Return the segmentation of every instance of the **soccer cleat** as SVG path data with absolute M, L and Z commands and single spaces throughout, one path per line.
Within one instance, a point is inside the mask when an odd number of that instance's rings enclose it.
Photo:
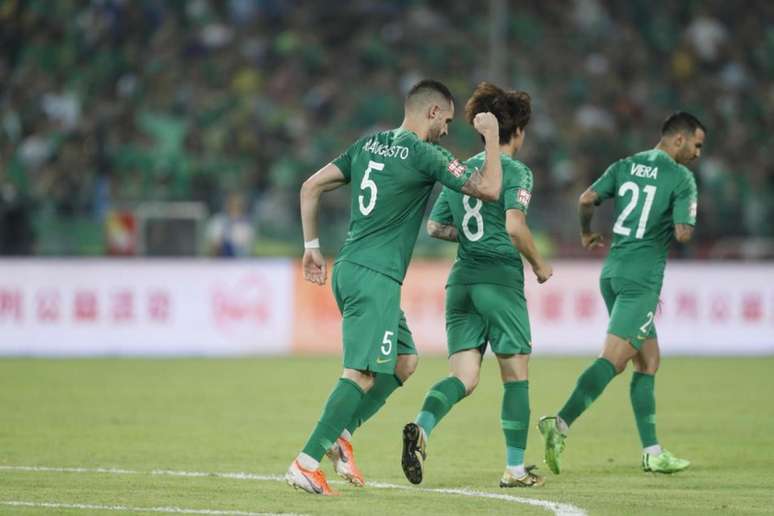
M 506 469 L 500 481 L 499 485 L 501 488 L 522 487 L 539 487 L 544 485 L 545 481 L 543 477 L 531 472 L 537 468 L 533 465 L 525 467 L 526 474 L 520 477 L 516 477 Z
M 340 436 L 335 444 L 325 453 L 333 463 L 336 473 L 342 478 L 356 486 L 362 487 L 366 484 L 362 473 L 357 466 L 355 462 L 353 448 L 351 442 Z
M 321 469 L 309 470 L 302 467 L 297 460 L 294 460 L 285 476 L 287 483 L 294 488 L 302 490 L 312 494 L 328 496 L 339 496 L 338 492 L 333 490 L 328 484 L 325 476 Z
M 420 426 L 415 423 L 408 423 L 403 430 L 403 443 L 402 458 L 401 462 L 403 471 L 407 479 L 413 484 L 420 484 L 423 479 L 423 464 L 427 456 L 425 439 Z
M 545 416 L 539 419 L 538 428 L 545 442 L 545 456 L 544 461 L 555 475 L 560 473 L 560 464 L 559 457 L 565 447 L 565 435 L 561 433 L 557 427 L 556 421 L 556 417 L 552 416 Z
M 649 472 L 666 473 L 666 474 L 678 472 L 687 468 L 691 463 L 687 460 L 678 458 L 673 455 L 667 450 L 663 450 L 661 454 L 657 455 L 653 455 L 643 452 L 642 457 L 642 467 L 644 471 Z

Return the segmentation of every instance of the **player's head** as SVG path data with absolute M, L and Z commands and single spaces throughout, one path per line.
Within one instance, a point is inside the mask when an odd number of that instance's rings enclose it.
M 496 117 L 499 124 L 499 144 L 504 145 L 514 144 L 514 151 L 518 151 L 524 141 L 525 129 L 530 120 L 531 112 L 531 100 L 529 95 L 522 91 L 505 91 L 493 84 L 486 82 L 481 82 L 468 100 L 465 107 L 465 119 L 472 124 L 476 114 L 483 112 L 492 112 Z
M 450 91 L 442 82 L 427 79 L 419 82 L 412 87 L 407 96 L 404 104 L 405 116 L 414 120 L 421 125 L 421 129 L 426 135 L 425 140 L 435 143 L 448 133 L 448 124 L 452 121 L 454 114 L 454 104 L 453 97 Z
M 700 156 L 707 131 L 701 122 L 694 116 L 686 112 L 679 111 L 671 114 L 664 122 L 661 129 L 662 137 L 661 139 L 662 145 L 667 151 L 678 163 L 686 165 Z

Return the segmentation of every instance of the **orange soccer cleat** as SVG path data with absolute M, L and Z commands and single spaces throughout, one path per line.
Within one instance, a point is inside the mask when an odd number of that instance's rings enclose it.
M 330 448 L 326 454 L 332 461 L 337 474 L 355 486 L 362 487 L 366 484 L 362 473 L 357 466 L 355 462 L 353 448 L 351 442 L 340 436 L 335 444 Z
M 327 496 L 339 496 L 338 492 L 333 490 L 329 485 L 324 474 L 320 468 L 313 470 L 309 470 L 302 467 L 298 462 L 298 460 L 294 460 L 289 468 L 285 478 L 289 485 L 295 488 L 300 489 L 312 494 Z

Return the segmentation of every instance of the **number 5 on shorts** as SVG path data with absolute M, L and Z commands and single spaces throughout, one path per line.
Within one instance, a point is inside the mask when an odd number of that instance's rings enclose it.
M 392 348 L 392 342 L 391 338 L 394 334 L 394 332 L 386 331 L 383 338 L 383 342 L 380 348 L 383 355 L 388 356 L 390 355 Z

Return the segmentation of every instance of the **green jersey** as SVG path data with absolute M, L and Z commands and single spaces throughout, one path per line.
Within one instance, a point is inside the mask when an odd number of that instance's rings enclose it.
M 660 292 L 662 285 L 667 253 L 673 237 L 674 224 L 695 225 L 697 206 L 697 189 L 693 174 L 661 150 L 654 149 L 638 153 L 614 163 L 605 172 L 590 188 L 599 195 L 598 203 L 611 197 L 615 197 L 615 219 L 611 249 L 603 267 L 602 278 L 624 277 Z
M 447 285 L 494 284 L 508 286 L 523 286 L 523 264 L 519 253 L 515 248 L 506 230 L 506 210 L 519 209 L 526 214 L 532 193 L 534 175 L 526 165 L 503 154 L 501 158 L 503 174 L 502 192 L 499 201 L 486 203 L 447 188 L 443 189 L 432 210 L 430 218 L 438 223 L 455 226 L 459 242 L 456 260 L 447 281 Z M 480 167 L 484 160 L 483 152 L 464 162 L 470 168 Z
M 332 162 L 341 170 L 347 181 L 353 183 L 351 201 L 351 215 L 348 234 L 336 260 L 354 263 L 386 275 L 402 283 L 414 248 L 426 206 L 436 180 L 455 190 L 460 190 L 475 170 L 456 160 L 442 147 L 420 140 L 415 133 L 401 129 L 394 129 L 360 139 Z

